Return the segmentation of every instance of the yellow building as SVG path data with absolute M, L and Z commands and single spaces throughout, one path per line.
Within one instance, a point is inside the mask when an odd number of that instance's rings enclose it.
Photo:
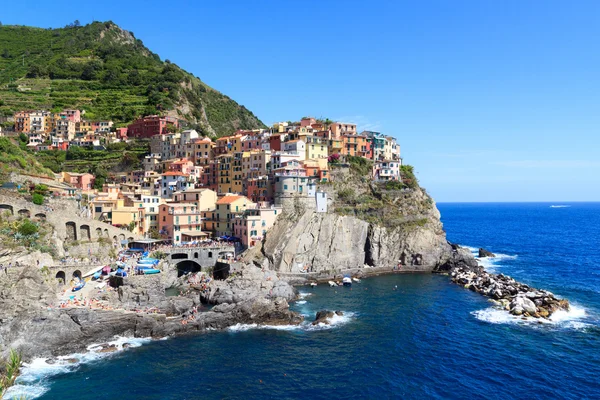
M 231 165 L 231 171 L 230 175 L 232 178 L 232 184 L 230 192 L 235 193 L 243 193 L 243 182 L 244 180 L 242 163 L 243 159 L 243 152 L 237 152 L 233 154 L 233 159 Z
M 246 209 L 255 207 L 255 204 L 245 196 L 233 195 L 226 195 L 218 200 L 216 204 L 215 221 L 216 219 L 216 230 L 217 236 L 228 235 L 232 235 L 234 227 L 233 224 L 233 218 L 237 215 L 243 214 Z
M 212 190 L 204 188 L 198 189 L 189 189 L 185 191 L 181 192 L 175 192 L 173 195 L 173 203 L 191 203 L 195 205 L 198 210 L 202 211 L 211 210 L 215 209 L 216 203 L 218 197 L 216 192 Z
M 328 145 L 327 140 L 316 136 L 308 136 L 305 138 L 306 146 L 306 155 L 305 159 L 309 160 L 312 159 L 327 159 L 329 154 L 328 151 Z
M 217 175 L 217 185 L 218 189 L 217 192 L 221 194 L 228 193 L 232 193 L 232 170 L 233 156 L 229 154 L 224 154 L 217 157 L 216 158 L 218 168 Z

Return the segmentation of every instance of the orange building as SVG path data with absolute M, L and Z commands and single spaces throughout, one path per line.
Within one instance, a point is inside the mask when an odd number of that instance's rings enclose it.
M 342 135 L 342 142 L 343 145 L 342 150 L 342 154 L 348 156 L 355 156 L 367 158 L 371 159 L 371 148 L 370 144 L 367 139 L 367 136 L 361 135 Z

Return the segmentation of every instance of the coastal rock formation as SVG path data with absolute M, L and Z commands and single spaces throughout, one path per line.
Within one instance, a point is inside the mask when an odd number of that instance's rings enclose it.
M 387 226 L 383 223 L 369 222 L 356 216 L 342 215 L 336 212 L 320 213 L 309 207 L 294 215 L 286 211 L 277 221 L 267 235 L 262 248 L 262 254 L 268 261 L 262 264 L 273 270 L 286 273 L 308 272 L 334 275 L 345 270 L 351 270 L 353 274 L 369 270 L 364 266 L 392 270 L 426 272 L 441 269 L 449 269 L 462 263 L 469 265 L 477 265 L 470 252 L 458 252 L 448 243 L 440 221 L 440 215 L 432 199 L 420 189 L 408 192 L 402 192 L 403 197 L 393 206 L 396 211 L 395 224 Z M 378 218 L 385 219 L 385 215 Z
M 478 253 L 478 257 L 480 258 L 484 258 L 488 257 L 492 258 L 497 256 L 493 253 L 483 248 L 479 248 Z
M 312 323 L 312 325 L 325 324 L 327 325 L 330 324 L 330 319 L 334 317 L 335 315 L 339 316 L 343 316 L 345 314 L 341 311 L 337 311 L 333 312 L 333 311 L 322 310 L 322 311 L 317 312 L 315 319 Z
M 570 307 L 568 300 L 556 298 L 551 292 L 544 290 L 539 290 L 519 282 L 508 276 L 501 274 L 490 274 L 481 267 L 471 268 L 460 268 L 452 269 L 451 273 L 452 281 L 463 286 L 468 289 L 474 291 L 492 299 L 501 307 L 516 316 L 543 318 L 549 318 L 555 311 L 562 310 L 568 311 Z
M 36 268 L 26 267 L 17 277 L 9 275 L 0 279 L 0 352 L 5 353 L 10 347 L 21 352 L 25 360 L 38 356 L 57 356 L 85 350 L 90 344 L 110 341 L 114 336 L 161 337 L 192 331 L 203 331 L 207 329 L 223 329 L 236 324 L 294 325 L 302 322 L 303 316 L 289 310 L 288 300 L 295 296 L 294 289 L 285 282 L 273 278 L 254 266 L 244 266 L 239 274 L 224 281 L 214 281 L 215 289 L 210 285 L 206 299 L 217 305 L 209 311 L 195 312 L 194 306 L 199 304 L 202 291 L 189 290 L 189 295 L 166 297 L 164 288 L 173 283 L 167 273 L 163 278 L 149 279 L 154 277 L 134 277 L 132 285 L 127 282 L 116 290 L 106 295 L 106 302 L 114 308 L 105 310 L 84 307 L 56 308 L 57 288 L 53 280 Z M 152 307 L 154 312 L 134 312 L 130 309 Z

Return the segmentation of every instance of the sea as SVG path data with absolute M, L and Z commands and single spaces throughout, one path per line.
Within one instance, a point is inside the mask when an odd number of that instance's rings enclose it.
M 49 365 L 41 358 L 24 367 L 23 374 L 9 394 L 42 399 L 322 399 L 340 398 L 347 399 L 427 398 L 444 399 L 567 399 L 600 398 L 600 203 L 439 203 L 438 207 L 449 240 L 472 249 L 483 247 L 497 254 L 497 258 L 480 260 L 488 270 L 512 276 L 518 280 L 550 291 L 571 301 L 571 311 L 556 313 L 550 321 L 522 320 L 494 307 L 487 299 L 450 282 L 448 276 L 425 274 L 390 275 L 364 279 L 350 288 L 321 285 L 315 288 L 300 287 L 301 298 L 291 305 L 310 321 L 323 309 L 343 311 L 343 316 L 336 316 L 330 325 L 313 326 L 308 322 L 300 326 L 266 327 L 238 325 L 226 330 L 160 340 L 115 338 L 115 344 L 130 343 L 129 347 L 117 353 L 101 356 L 91 347 L 87 353 L 73 355 L 79 362 Z

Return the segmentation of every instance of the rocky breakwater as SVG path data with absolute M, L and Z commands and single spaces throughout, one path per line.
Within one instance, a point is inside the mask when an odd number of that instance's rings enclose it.
M 166 272 L 163 277 L 136 277 L 116 290 L 97 294 L 108 307 L 99 309 L 82 306 L 65 308 L 59 307 L 57 293 L 61 292 L 53 278 L 34 267 L 28 267 L 17 277 L 0 277 L 0 352 L 5 353 L 11 348 L 20 352 L 26 361 L 35 357 L 52 357 L 84 351 L 92 344 L 100 344 L 100 348 L 112 351 L 112 346 L 101 345 L 113 340 L 115 336 L 157 338 L 190 332 L 200 332 L 210 329 L 223 329 L 236 324 L 288 325 L 302 323 L 303 316 L 289 310 L 288 301 L 296 297 L 294 289 L 271 272 L 266 273 L 254 266 L 246 265 L 239 272 L 225 281 L 213 281 L 203 288 L 199 288 L 174 281 L 172 276 Z M 165 289 L 176 283 L 187 293 L 183 296 L 166 296 Z M 209 310 L 199 312 L 197 306 L 202 300 L 216 305 Z
M 569 311 L 569 300 L 556 298 L 550 291 L 536 289 L 517 281 L 509 276 L 501 274 L 493 274 L 486 271 L 481 267 L 470 268 L 459 267 L 451 270 L 451 278 L 453 282 L 461 285 L 468 289 L 490 298 L 500 307 L 516 316 L 540 318 L 548 319 L 555 312 L 561 310 Z

